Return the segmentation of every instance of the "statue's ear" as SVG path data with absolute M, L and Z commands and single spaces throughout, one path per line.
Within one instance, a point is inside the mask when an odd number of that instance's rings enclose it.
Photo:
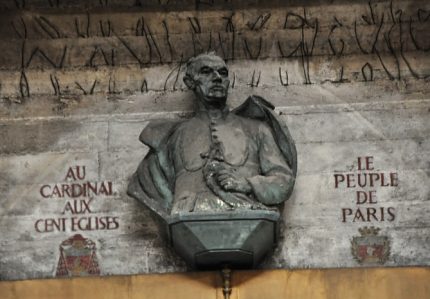
M 183 80 L 185 84 L 189 89 L 194 90 L 195 86 L 195 83 L 193 78 L 190 77 L 192 76 L 186 75 L 185 75 L 183 79 Z

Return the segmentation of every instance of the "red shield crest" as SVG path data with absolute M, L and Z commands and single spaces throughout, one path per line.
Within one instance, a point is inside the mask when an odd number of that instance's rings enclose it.
M 64 241 L 60 245 L 60 256 L 57 267 L 56 276 L 59 277 L 85 276 L 92 275 L 99 275 L 100 273 L 98 262 L 96 255 L 96 246 L 94 242 L 89 239 L 85 238 L 81 234 L 77 234 Z
M 378 234 L 380 230 L 379 228 L 371 227 L 365 227 L 359 229 L 361 236 L 357 236 L 352 238 L 351 244 L 351 248 L 352 254 L 359 264 L 384 264 L 388 259 L 390 251 L 390 244 L 389 240 L 387 236 L 379 236 Z

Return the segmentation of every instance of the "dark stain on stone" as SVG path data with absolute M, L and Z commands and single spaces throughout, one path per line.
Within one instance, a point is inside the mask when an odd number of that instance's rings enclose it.
M 27 232 L 28 233 L 24 233 L 19 236 L 18 241 L 34 241 L 34 237 L 32 236 Z
M 60 138 L 76 130 L 81 126 L 79 122 L 64 120 L 57 120 L 53 121 L 48 121 L 7 124 L 0 124 L 0 139 L 2 142 L 0 145 L 0 154 L 19 154 L 37 152 L 49 151 L 58 149 L 56 143 Z

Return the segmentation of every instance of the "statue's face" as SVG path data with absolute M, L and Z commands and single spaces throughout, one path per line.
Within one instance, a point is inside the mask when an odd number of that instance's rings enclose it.
M 228 76 L 228 69 L 224 61 L 220 57 L 212 56 L 204 56 L 193 63 L 193 76 L 194 90 L 199 99 L 210 105 L 224 105 L 227 98 L 229 84 L 230 82 Z

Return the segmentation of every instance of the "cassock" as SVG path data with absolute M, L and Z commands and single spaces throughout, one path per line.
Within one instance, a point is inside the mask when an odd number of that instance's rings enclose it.
M 295 148 L 287 129 L 281 126 L 277 119 L 268 119 L 266 105 L 262 111 L 266 120 L 248 117 L 250 102 L 233 113 L 226 108 L 222 110 L 199 110 L 195 116 L 187 121 L 170 123 L 153 123 L 143 130 L 140 140 L 150 147 L 150 151 L 140 165 L 129 186 L 129 194 L 142 200 L 148 205 L 162 210 L 167 214 L 198 212 L 215 212 L 241 208 L 262 209 L 279 204 L 287 199 L 293 187 L 295 178 Z M 226 170 L 238 177 L 244 177 L 253 189 L 249 194 L 225 191 L 217 183 L 217 170 Z M 256 104 L 255 97 L 250 104 Z M 257 104 L 261 108 L 261 99 Z

